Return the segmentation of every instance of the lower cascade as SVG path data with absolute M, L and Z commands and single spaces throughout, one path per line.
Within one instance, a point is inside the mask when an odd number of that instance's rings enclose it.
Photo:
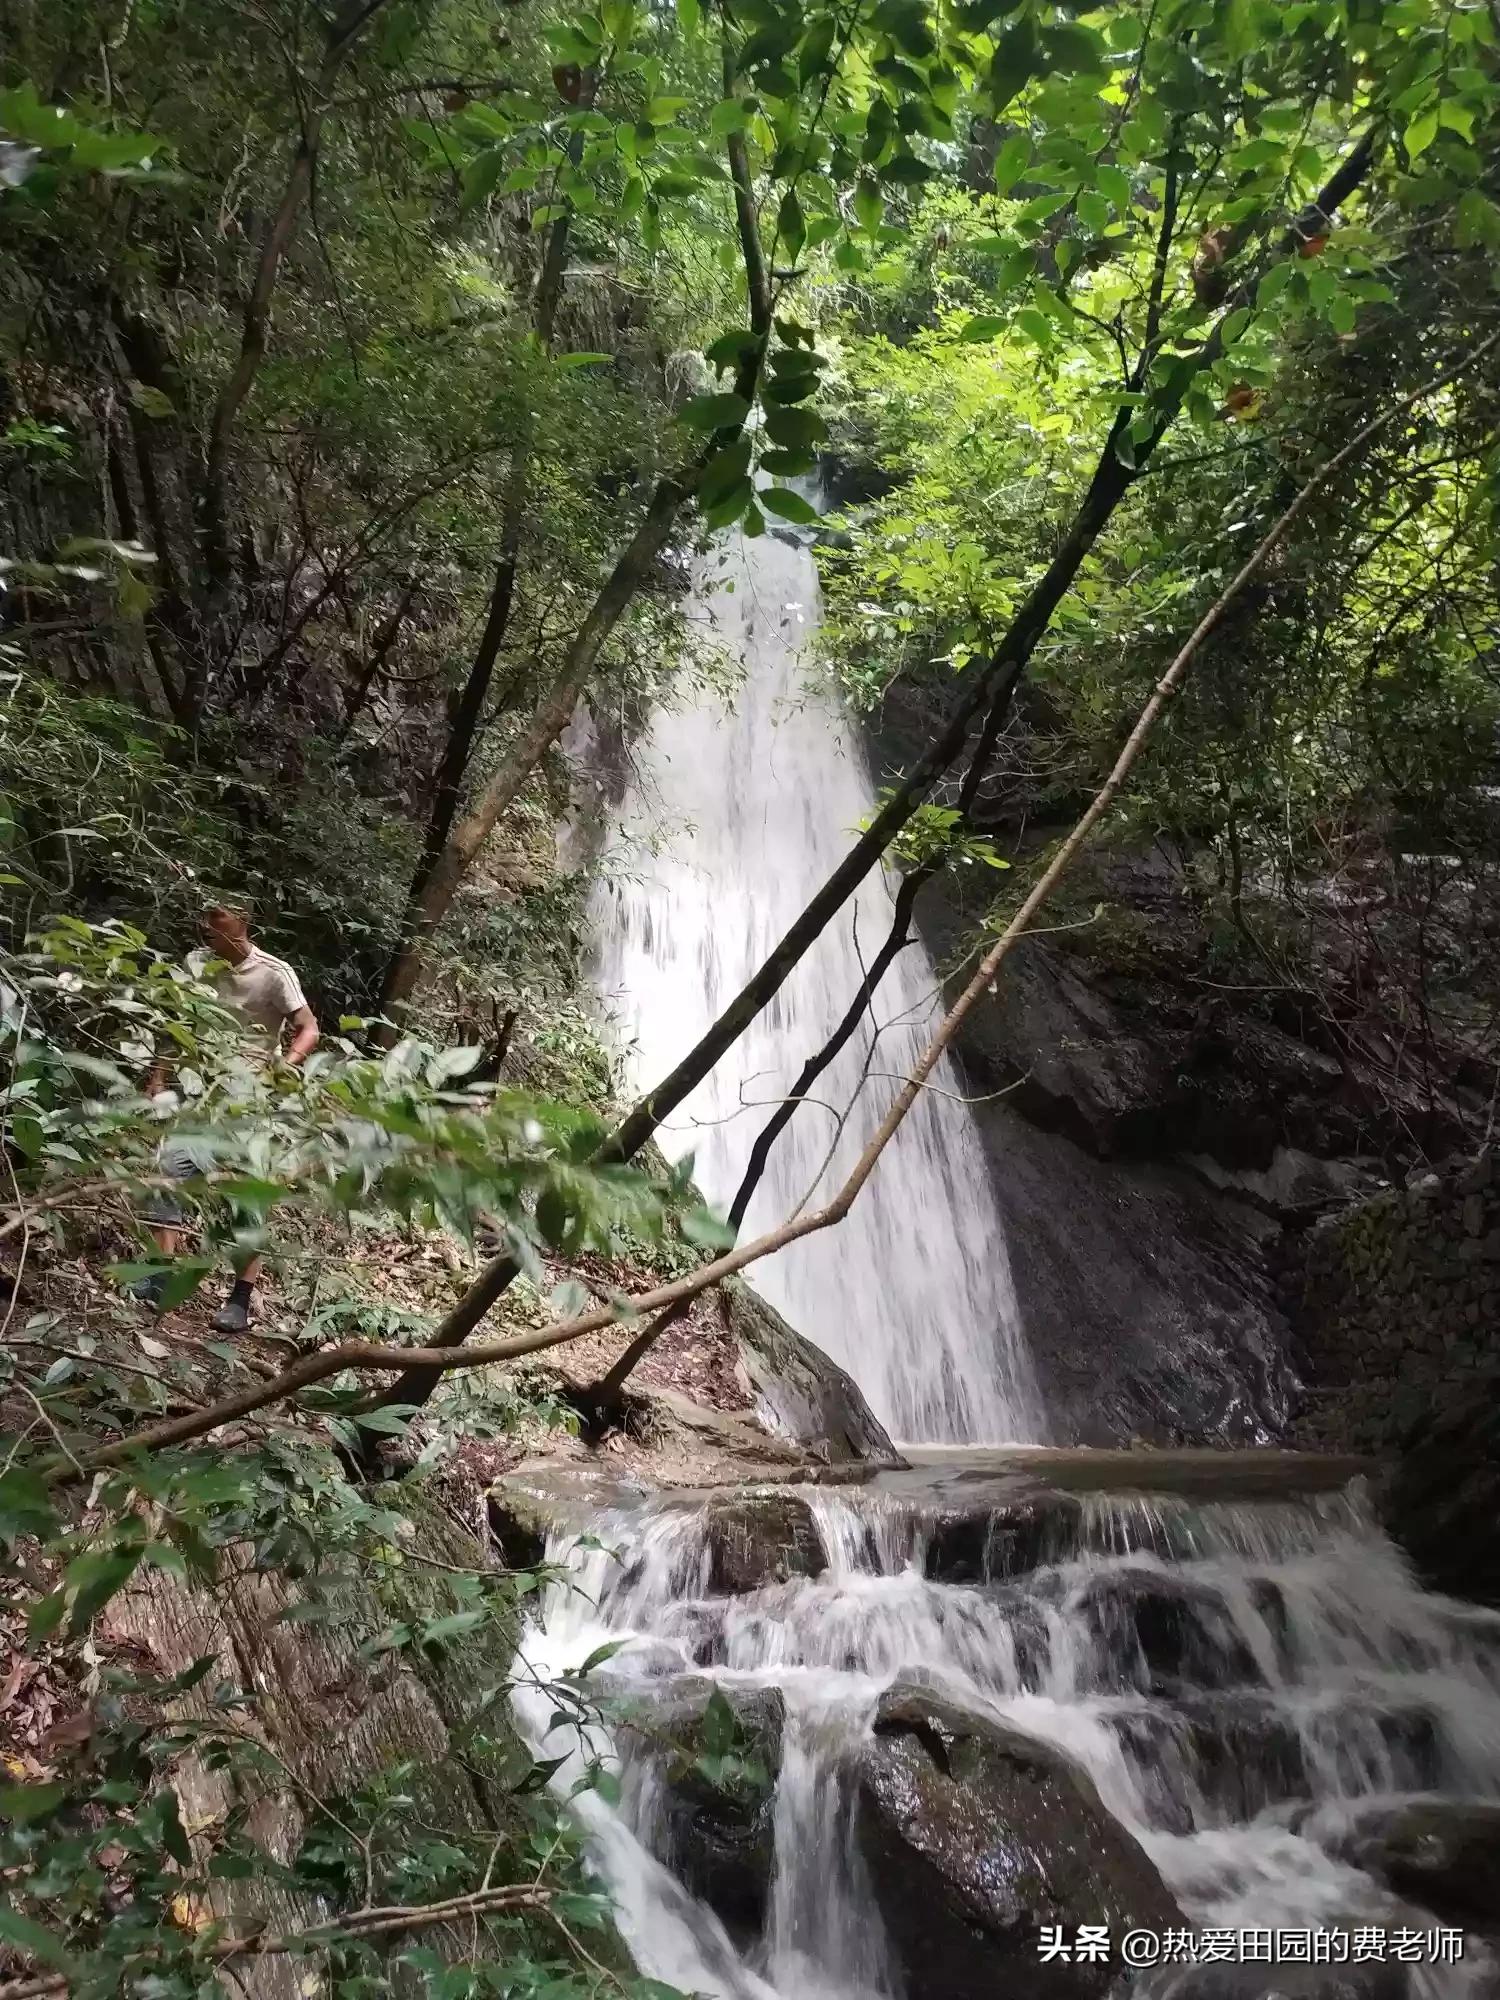
M 517 1711 L 539 1757 L 564 1757 L 563 1786 L 602 1764 L 620 1783 L 578 1797 L 641 1970 L 684 1991 L 731 2000 L 966 2000 L 1149 1993 L 1167 2000 L 1258 2000 L 1265 1994 L 1441 1999 L 1490 1993 L 1500 1810 L 1500 1616 L 1421 1592 L 1357 1491 L 1233 1499 L 1234 1459 L 1223 1457 L 1197 1491 L 1152 1495 L 1068 1489 L 1088 1454 L 965 1454 L 835 1491 L 819 1486 L 665 1496 L 594 1519 L 586 1545 L 556 1534 L 548 1558 L 562 1567 L 520 1649 Z M 588 1676 L 604 1720 L 586 1731 L 561 1723 L 546 1684 L 614 1646 Z M 1153 1453 L 1169 1485 L 1179 1461 Z

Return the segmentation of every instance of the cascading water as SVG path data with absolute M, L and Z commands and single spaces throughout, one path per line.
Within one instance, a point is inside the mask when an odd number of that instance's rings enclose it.
M 1153 1894 L 1198 1926 L 1348 1929 L 1435 1924 L 1357 1863 L 1360 1816 L 1407 1799 L 1500 1801 L 1500 1618 L 1422 1594 L 1381 1532 L 1349 1497 L 1248 1502 L 1084 1496 L 1067 1488 L 1060 1455 L 963 1451 L 965 1443 L 1042 1435 L 990 1178 L 954 1072 L 942 1068 L 843 1224 L 762 1264 L 756 1278 L 799 1327 L 849 1369 L 895 1436 L 943 1445 L 926 1470 L 771 1494 L 761 1504 L 809 1509 L 826 1558 L 822 1571 L 729 1594 L 717 1560 L 715 1503 L 679 1496 L 593 1519 L 587 1545 L 556 1536 L 548 1556 L 563 1568 L 524 1634 L 515 1673 L 517 1719 L 565 1792 L 599 1762 L 620 1772 L 619 1806 L 584 1786 L 574 1800 L 643 1972 L 709 2000 L 953 2000 L 954 1986 L 911 1940 L 926 1920 L 903 1881 L 877 1888 L 862 1772 L 878 1753 L 878 1703 L 942 1699 L 986 1727 L 1006 1725 L 1064 1753 L 1098 1792 L 1074 1855 L 1115 1842 Z M 695 597 L 714 635 L 746 668 L 736 699 L 658 714 L 642 744 L 595 906 L 601 985 L 625 1032 L 634 1082 L 649 1086 L 698 1038 L 826 876 L 874 801 L 860 749 L 842 714 L 801 685 L 802 646 L 818 615 L 815 573 L 805 546 L 772 533 L 721 556 Z M 889 887 L 877 878 L 824 934 L 753 1028 L 662 1134 L 714 1203 L 728 1204 L 768 1111 L 847 1006 L 892 917 Z M 919 1047 L 936 998 L 932 965 L 911 948 L 882 983 L 869 1026 L 831 1067 L 773 1152 L 747 1227 L 778 1222 L 842 1180 Z M 713 1832 L 684 1801 L 672 1719 L 708 1713 L 714 1691 L 775 1708 L 774 1785 L 749 1880 L 705 1884 L 697 1851 Z M 1365 1999 L 1476 2000 L 1492 1968 L 1476 1939 L 1462 1964 L 1393 1963 L 1391 1984 L 1284 1989 Z M 588 1678 L 602 1699 L 597 1725 L 558 1725 L 552 1685 L 611 1642 L 621 1648 Z M 961 1982 L 963 1993 L 1032 2000 L 1037 1968 L 1011 1959 L 1003 1976 Z M 1283 1986 L 1252 1982 L 1191 1987 L 1191 2000 L 1264 2000 Z M 1180 2000 L 1175 1977 L 1131 1990 L 1145 2000 Z M 1143 1461 L 1170 1484 L 1170 1453 Z M 994 1862 L 1006 1881 L 1017 1847 Z
M 1103 1805 L 1142 1845 L 1192 1924 L 1224 1928 L 1431 1930 L 1439 1919 L 1402 1901 L 1338 1852 L 1362 1813 L 1410 1798 L 1500 1798 L 1500 1617 L 1423 1594 L 1359 1502 L 1347 1496 L 1236 1503 L 1098 1496 L 1076 1501 L 1018 1555 L 1009 1507 L 995 1513 L 973 1581 L 943 1581 L 954 1550 L 920 1493 L 894 1498 L 875 1485 L 840 1495 L 804 1488 L 828 1561 L 824 1573 L 732 1596 L 713 1595 L 712 1510 L 683 1508 L 616 1516 L 593 1531 L 618 1551 L 552 1549 L 574 1580 L 554 1589 L 522 1652 L 541 1684 L 609 1640 L 626 1642 L 601 1673 L 606 1712 L 651 1716 L 693 1690 L 775 1688 L 785 1705 L 769 1891 L 759 1937 L 737 1940 L 675 1877 L 669 1764 L 652 1747 L 652 1728 L 601 1729 L 590 1748 L 610 1761 L 627 1745 L 622 1808 L 586 1802 L 627 1939 L 647 1973 L 716 2000 L 893 2000 L 913 1987 L 893 1953 L 861 1859 L 851 1773 L 882 1690 L 899 1681 L 925 1688 L 1060 1747 L 1093 1778 Z M 1477 1993 L 1494 1968 L 1474 1938 L 1458 1963 L 1387 1965 L 1388 1992 L 1435 2000 Z M 521 1720 L 552 1756 L 550 1696 L 520 1695 Z
M 635 778 L 607 854 L 592 914 L 599 941 L 598 982 L 622 1032 L 632 1083 L 645 1088 L 669 1071 L 762 961 L 838 861 L 876 801 L 854 732 L 833 704 L 803 685 L 803 647 L 818 618 L 817 577 L 810 550 L 793 535 L 776 532 L 717 551 L 700 571 L 695 599 L 716 641 L 745 667 L 744 683 L 729 700 L 658 713 L 634 757 Z M 943 1064 L 841 1226 L 793 1245 L 757 1267 L 755 1281 L 774 1305 L 854 1375 L 877 1415 L 899 1439 L 998 1442 L 1042 1437 L 1042 1425 L 991 1180 L 955 1070 Z M 721 1209 L 733 1198 L 759 1128 L 851 1002 L 892 918 L 891 889 L 878 872 L 831 924 L 741 1041 L 659 1135 L 673 1157 L 694 1153 L 697 1183 Z M 938 983 L 925 951 L 913 944 L 892 965 L 872 1003 L 875 1024 L 854 1036 L 777 1142 L 744 1225 L 752 1236 L 835 1189 L 878 1124 L 937 1011 Z

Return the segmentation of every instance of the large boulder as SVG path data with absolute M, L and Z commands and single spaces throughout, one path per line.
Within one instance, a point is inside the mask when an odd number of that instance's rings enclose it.
M 1473 1601 L 1500 1607 L 1500 1368 L 1455 1380 L 1452 1395 L 1444 1399 L 1419 1391 L 1408 1419 L 1402 1454 L 1382 1495 L 1382 1510 L 1387 1526 L 1430 1586 Z
M 993 2000 L 996 1993 L 1024 1993 L 1028 2000 L 1092 2000 L 1109 1992 L 1117 1966 L 1042 1960 L 1039 1954 L 1042 1927 L 1110 1926 L 1116 1935 L 1128 1928 L 1181 1928 L 1185 1920 L 1143 1849 L 1105 1810 L 1089 1777 L 1057 1748 L 1007 1725 L 966 1712 L 924 1689 L 901 1683 L 882 1696 L 855 1771 L 857 1838 L 910 2000 Z
M 774 1783 L 780 1763 L 786 1708 L 775 1688 L 721 1687 L 704 1678 L 685 1676 L 667 1686 L 660 1697 L 638 1707 L 621 1732 L 649 1769 L 656 1788 L 642 1830 L 664 1862 L 692 1892 L 714 1910 L 737 1941 L 746 1946 L 761 1936 L 774 1868 Z
M 923 1568 L 928 1578 L 949 1583 L 1004 1582 L 1073 1556 L 1079 1549 L 1082 1502 L 1073 1492 L 1047 1491 L 1020 1499 L 948 1508 L 923 1521 Z
M 1096 1684 L 1102 1688 L 1132 1687 L 1171 1695 L 1184 1688 L 1220 1688 L 1262 1684 L 1264 1678 L 1245 1639 L 1235 1627 L 1220 1591 L 1214 1585 L 1152 1568 L 1104 1568 L 1080 1588 L 1068 1589 L 1068 1611 L 1086 1624 L 1092 1636 Z
M 1386 1883 L 1393 1891 L 1437 1915 L 1445 1923 L 1500 1939 L 1500 1804 L 1432 1799 L 1374 1808 L 1362 1814 L 1336 1844 L 1342 1857 Z
M 771 1431 L 805 1446 L 810 1454 L 830 1464 L 900 1465 L 904 1463 L 852 1377 L 802 1335 L 744 1283 L 731 1278 L 723 1288 L 724 1308 L 756 1399 L 758 1415 Z
M 826 1567 L 825 1553 L 806 1499 L 795 1491 L 775 1490 L 737 1491 L 711 1500 L 703 1511 L 710 1552 L 709 1589 L 714 1594 L 733 1595 L 754 1591 L 767 1585 L 820 1575 Z

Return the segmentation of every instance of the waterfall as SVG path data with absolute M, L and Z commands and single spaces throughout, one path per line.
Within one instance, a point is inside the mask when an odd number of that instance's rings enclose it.
M 1070 1455 L 977 1448 L 1043 1433 L 995 1195 L 957 1071 L 943 1064 L 843 1223 L 760 1264 L 754 1278 L 791 1320 L 850 1370 L 893 1435 L 942 1447 L 838 1492 L 817 1485 L 766 1494 L 769 1562 L 760 1588 L 721 1589 L 714 1497 L 665 1496 L 597 1519 L 583 1544 L 554 1536 L 547 1559 L 561 1568 L 526 1625 L 513 1675 L 518 1723 L 585 1824 L 625 1939 L 644 1974 L 707 2000 L 954 2000 L 926 1945 L 931 1914 L 904 1876 L 917 1849 L 894 1847 L 868 1774 L 895 1771 L 883 1709 L 939 1700 L 972 1731 L 1022 1731 L 1058 1799 L 1086 1800 L 1059 1838 L 1073 1860 L 1106 1845 L 1194 1926 L 1339 1932 L 1439 1922 L 1358 1862 L 1370 1815 L 1398 1805 L 1500 1800 L 1500 1618 L 1427 1595 L 1355 1498 L 1214 1499 L 1216 1470 L 1201 1498 L 1098 1494 Z M 641 741 L 594 899 L 599 977 L 638 1088 L 666 1075 L 768 953 L 838 860 L 875 801 L 857 736 L 834 701 L 808 687 L 806 645 L 819 616 L 815 572 L 803 542 L 777 532 L 720 551 L 700 567 L 693 600 L 710 633 L 745 672 L 733 695 L 659 711 Z M 892 919 L 891 885 L 878 875 L 834 921 L 746 1036 L 661 1133 L 714 1205 L 729 1204 L 760 1126 L 848 1005 Z M 933 965 L 913 946 L 882 982 L 871 1016 L 778 1142 L 746 1223 L 755 1233 L 829 1193 L 845 1176 L 924 1041 L 939 1004 Z M 741 1713 L 774 1718 L 774 1757 L 752 1810 L 754 1851 L 714 1861 L 714 1800 L 690 1789 L 705 1758 L 672 1747 L 683 1718 Z M 1476 1938 L 1464 1962 L 1380 1967 L 1391 2000 L 1477 2000 L 1494 1962 Z M 973 1861 L 1008 1884 L 1021 1847 L 985 1846 L 1004 1814 L 978 1796 L 966 1808 Z M 553 1687 L 593 1658 L 594 1723 L 561 1723 Z M 975 1921 L 962 1949 L 1005 1952 L 993 1990 L 1031 1992 L 1031 1968 Z M 1262 1985 L 1209 1983 L 1192 2000 L 1262 2000 Z M 1145 2000 L 1182 1999 L 1173 1971 L 1133 1988 Z M 1173 1454 L 1141 1459 L 1170 1487 Z M 787 1508 L 810 1516 L 789 1551 Z M 618 1778 L 618 1797 L 589 1781 L 602 1766 Z M 991 1990 L 985 1961 L 964 1994 Z
M 618 1026 L 632 1086 L 645 1089 L 671 1069 L 765 957 L 842 856 L 876 801 L 856 733 L 832 699 L 807 685 L 805 646 L 819 619 L 813 556 L 799 537 L 780 531 L 722 546 L 700 565 L 693 600 L 711 635 L 745 673 L 732 695 L 659 711 L 633 754 L 633 778 L 607 851 L 593 905 L 598 984 Z M 1008 1263 L 1003 1222 L 960 1077 L 945 1060 L 841 1225 L 798 1242 L 755 1267 L 754 1281 L 785 1316 L 853 1374 L 877 1415 L 898 1439 L 966 1442 L 1035 1439 L 1044 1433 Z M 722 1210 L 734 1196 L 757 1132 L 850 1003 L 892 920 L 891 886 L 878 871 L 834 920 L 744 1037 L 659 1134 L 669 1156 L 693 1155 L 698 1186 Z M 872 1023 L 850 1040 L 776 1144 L 742 1232 L 753 1236 L 834 1191 L 872 1134 L 940 1012 L 938 980 L 926 952 L 914 943 L 895 961 L 874 998 Z
M 588 1750 L 625 1771 L 621 1809 L 580 1795 L 626 1939 L 645 1973 L 712 2000 L 893 2000 L 905 1990 L 860 1858 L 849 1772 L 882 1691 L 899 1677 L 1059 1747 L 1091 1777 L 1103 1805 L 1146 1851 L 1192 1924 L 1229 1929 L 1431 1928 L 1438 1920 L 1359 1869 L 1339 1846 L 1362 1812 L 1410 1800 L 1500 1800 L 1500 1617 L 1423 1593 L 1359 1499 L 1346 1495 L 1240 1502 L 1119 1495 L 1074 1496 L 1017 1562 L 1015 1502 L 999 1505 L 980 1540 L 989 1553 L 970 1581 L 953 1580 L 941 1496 L 908 1483 L 898 1494 L 874 1484 L 839 1496 L 803 1489 L 827 1557 L 824 1572 L 732 1596 L 712 1595 L 712 1511 L 646 1509 L 600 1521 L 587 1548 L 555 1539 L 549 1559 L 568 1566 L 524 1641 L 519 1716 L 541 1755 L 575 1751 L 566 1779 L 577 1779 Z M 671 1776 L 650 1736 L 603 1728 L 587 1747 L 557 1728 L 546 1684 L 609 1640 L 624 1644 L 593 1680 L 606 1713 L 651 1715 L 688 1688 L 777 1689 L 786 1715 L 772 1810 L 774 1853 L 759 1935 L 737 1937 L 674 1874 Z M 1474 1937 L 1459 1963 L 1389 1966 L 1380 1993 L 1443 2000 L 1491 1990 L 1494 1962 Z

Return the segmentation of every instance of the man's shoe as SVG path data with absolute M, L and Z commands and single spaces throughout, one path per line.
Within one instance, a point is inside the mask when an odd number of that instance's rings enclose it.
M 249 1301 L 231 1294 L 215 1315 L 212 1322 L 213 1329 L 217 1332 L 227 1334 L 243 1334 L 249 1331 L 251 1321 Z

